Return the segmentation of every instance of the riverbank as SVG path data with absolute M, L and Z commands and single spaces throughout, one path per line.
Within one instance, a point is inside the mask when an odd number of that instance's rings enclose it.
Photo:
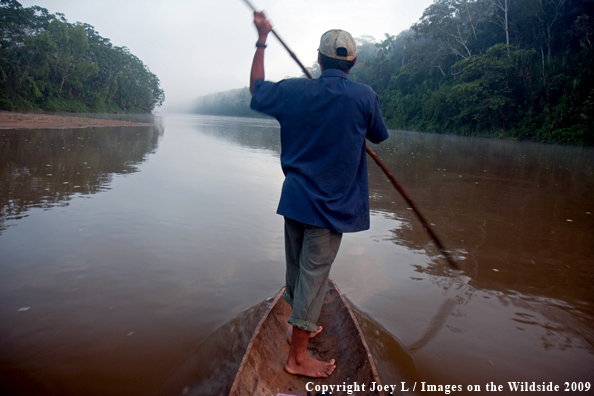
M 151 124 L 114 120 L 100 119 L 84 117 L 78 117 L 51 115 L 47 114 L 27 113 L 6 112 L 0 111 L 0 129 L 55 129 L 78 128 L 100 127 L 135 126 L 150 126 Z

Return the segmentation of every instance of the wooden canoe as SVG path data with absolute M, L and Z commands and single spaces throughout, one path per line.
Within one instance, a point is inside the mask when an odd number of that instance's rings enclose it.
M 385 396 L 384 392 L 372 392 L 368 391 L 374 381 L 376 390 L 380 382 L 376 367 L 359 325 L 348 303 L 334 282 L 330 281 L 318 324 L 324 327 L 322 333 L 309 341 L 308 354 L 319 360 L 336 359 L 336 370 L 326 379 L 314 379 L 302 376 L 288 374 L 284 369 L 290 346 L 287 340 L 290 329 L 287 320 L 291 314 L 291 306 L 282 299 L 283 289 L 276 295 L 256 328 L 245 353 L 232 386 L 229 396 L 247 396 L 308 395 L 307 382 L 312 395 L 322 392 L 312 390 L 312 383 L 316 385 L 365 385 L 365 392 L 351 392 L 351 394 L 360 394 Z M 335 391 L 332 395 L 346 395 L 347 391 Z

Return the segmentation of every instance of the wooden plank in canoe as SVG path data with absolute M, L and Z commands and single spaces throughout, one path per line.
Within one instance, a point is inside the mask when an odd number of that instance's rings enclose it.
M 307 395 L 306 384 L 311 381 L 316 385 L 355 385 L 353 384 L 365 385 L 365 394 L 384 396 L 384 392 L 368 392 L 369 387 L 374 381 L 376 385 L 381 384 L 376 367 L 357 321 L 348 303 L 334 282 L 330 281 L 318 323 L 324 330 L 317 336 L 309 341 L 308 353 L 318 360 L 336 359 L 336 369 L 328 378 L 314 379 L 302 376 L 288 374 L 284 369 L 290 346 L 286 339 L 291 328 L 287 321 L 291 314 L 291 306 L 282 299 L 283 288 L 276 296 L 255 330 L 239 368 L 230 392 L 229 396 L 275 396 L 280 393 L 303 395 Z M 347 392 L 333 392 L 333 395 L 346 395 Z

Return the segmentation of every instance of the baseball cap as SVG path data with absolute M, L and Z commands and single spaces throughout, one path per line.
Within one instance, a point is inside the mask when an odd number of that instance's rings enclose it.
M 337 29 L 332 29 L 323 34 L 320 41 L 319 52 L 326 56 L 337 59 L 351 61 L 356 57 L 356 44 L 351 34 L 343 30 Z

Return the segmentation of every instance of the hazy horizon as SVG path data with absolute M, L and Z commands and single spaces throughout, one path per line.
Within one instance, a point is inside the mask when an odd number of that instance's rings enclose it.
M 25 7 L 39 5 L 53 14 L 62 12 L 69 23 L 81 22 L 92 25 L 101 36 L 109 39 L 113 45 L 127 48 L 145 64 L 160 80 L 166 99 L 163 110 L 185 104 L 203 95 L 245 87 L 249 81 L 249 72 L 257 36 L 252 20 L 252 12 L 242 0 L 174 0 L 167 2 L 152 0 L 106 0 L 99 2 L 87 0 L 18 0 Z M 346 29 L 355 37 L 369 35 L 379 41 L 384 38 L 384 34 L 397 35 L 419 20 L 424 9 L 432 4 L 432 0 L 409 1 L 401 0 L 380 0 L 369 2 L 363 9 L 360 2 L 351 0 L 295 1 L 283 0 L 252 0 L 254 6 L 265 11 L 277 32 L 305 66 L 311 66 L 317 58 L 317 49 L 320 35 L 332 28 Z M 271 34 L 266 54 L 266 77 L 273 81 L 301 75 L 301 70 Z

